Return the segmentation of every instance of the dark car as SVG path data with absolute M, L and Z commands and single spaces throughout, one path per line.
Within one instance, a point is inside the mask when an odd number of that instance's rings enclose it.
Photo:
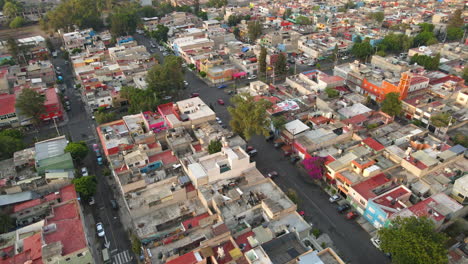
M 274 143 L 274 145 L 275 148 L 279 148 L 283 146 L 284 146 L 284 142 L 278 142 Z
M 337 209 L 339 213 L 342 213 L 348 210 L 349 208 L 350 210 L 350 205 L 348 204 L 345 204 L 338 206 Z
M 292 158 L 291 156 L 290 162 L 293 164 L 297 163 L 300 159 L 301 158 L 297 156 L 293 156 Z
M 288 157 L 292 155 L 292 152 L 290 151 L 284 151 L 284 153 L 283 153 L 285 157 Z
M 117 210 L 118 210 L 119 207 L 116 200 L 113 199 L 111 200 L 110 201 L 112 209 Z
M 227 87 L 227 85 L 223 84 L 219 86 L 218 85 L 218 89 L 223 89 Z
M 270 141 L 274 139 L 274 135 L 268 135 L 270 136 L 266 137 L 266 141 Z
M 265 177 L 270 178 L 274 178 L 278 176 L 278 172 L 276 171 L 272 171 L 268 172 L 265 176 Z
M 258 154 L 257 150 L 255 149 L 251 150 L 246 153 L 251 157 L 252 157 Z

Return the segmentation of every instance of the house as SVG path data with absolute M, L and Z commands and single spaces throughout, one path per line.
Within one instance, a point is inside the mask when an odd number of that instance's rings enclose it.
M 16 104 L 16 96 L 13 94 L 2 94 L 4 95 L 0 95 L 0 127 L 10 126 L 14 127 L 19 125 L 18 120 L 18 116 L 17 116 L 15 104 Z
M 468 175 L 464 175 L 464 176 L 455 180 L 452 191 L 452 198 L 456 200 L 460 203 L 464 205 L 468 203 Z
M 400 185 L 388 191 L 381 194 L 380 195 L 368 200 L 367 205 L 363 214 L 364 218 L 371 223 L 374 227 L 379 228 L 387 226 L 387 220 L 391 215 L 400 211 L 412 205 L 409 200 L 413 192 L 403 185 Z
M 365 209 L 369 200 L 376 197 L 382 193 L 386 192 L 393 184 L 391 180 L 384 173 L 380 173 L 376 175 L 359 183 L 353 185 L 349 187 L 348 195 L 351 199 L 351 204 L 361 213 L 363 213 Z
M 49 88 L 44 92 L 45 96 L 45 100 L 44 105 L 45 109 L 45 113 L 41 115 L 41 119 L 44 121 L 54 120 L 63 120 L 63 106 L 55 88 Z

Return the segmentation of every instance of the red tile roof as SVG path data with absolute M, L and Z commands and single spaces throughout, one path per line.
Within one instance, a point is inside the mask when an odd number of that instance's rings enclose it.
M 235 240 L 238 246 L 241 247 L 241 244 L 245 244 L 245 246 L 243 250 L 241 251 L 246 252 L 253 248 L 252 247 L 248 241 L 248 237 L 254 236 L 254 232 L 250 231 L 248 232 L 243 234 L 237 237 Z
M 365 139 L 361 142 L 363 143 L 372 149 L 376 151 L 380 151 L 386 148 L 381 144 L 372 138 L 370 137 L 369 137 Z
M 46 225 L 55 223 L 56 227 L 56 231 L 44 235 L 44 239 L 47 244 L 61 241 L 63 247 L 62 250 L 62 255 L 67 255 L 77 251 L 86 247 L 86 240 L 79 211 L 79 206 L 77 200 L 71 200 L 71 201 L 53 208 L 53 217 L 46 219 Z
M 199 262 L 199 260 L 197 260 L 197 256 L 196 253 L 192 252 L 190 252 L 166 262 L 166 264 L 195 264 Z M 197 252 L 199 258 L 200 257 L 198 253 Z
M 175 163 L 178 161 L 178 158 L 172 154 L 171 150 L 167 150 L 167 151 L 162 152 L 149 157 L 149 163 L 152 163 L 160 160 L 161 161 L 162 161 L 164 165 Z
M 208 213 L 204 213 L 204 214 L 199 215 L 187 220 L 183 222 L 182 223 L 182 224 L 186 231 L 187 230 L 189 229 L 189 224 L 190 226 L 190 228 L 194 228 L 200 225 L 200 220 L 201 220 L 205 218 L 209 217 L 209 215 Z
M 0 95 L 0 116 L 2 116 L 8 114 L 15 113 L 16 109 L 15 111 L 16 98 L 14 94 L 3 94 L 5 95 Z
M 446 217 L 440 213 L 436 211 L 432 208 L 427 205 L 432 202 L 433 202 L 437 204 L 437 202 L 431 197 L 419 202 L 408 208 L 414 214 L 418 217 L 426 216 L 427 217 L 432 217 L 434 220 L 439 221 L 443 220 Z M 433 213 L 437 213 L 437 217 L 435 214 Z
M 59 102 L 59 98 L 56 92 L 55 88 L 50 88 L 45 91 L 45 99 L 44 105 L 53 105 L 58 103 Z
M 42 245 L 41 232 L 40 232 L 28 237 L 23 240 L 23 251 L 20 253 L 8 258 L 0 258 L 0 264 L 15 264 L 19 263 L 38 264 L 42 264 Z M 8 247 L 0 250 L 8 254 L 13 254 L 14 247 Z
M 219 246 L 213 247 L 214 254 L 216 259 L 219 264 L 222 264 L 230 262 L 232 259 L 232 257 L 229 252 L 235 248 L 231 241 L 228 241 L 223 244 Z M 219 247 L 223 248 L 224 254 L 224 256 L 222 257 L 218 255 L 218 249 Z
M 72 199 L 76 199 L 77 195 L 75 189 L 73 185 L 70 185 L 63 187 L 59 192 L 55 193 L 51 193 L 47 195 L 42 198 L 28 201 L 23 203 L 18 204 L 13 207 L 13 212 L 17 212 L 30 208 L 34 207 L 43 203 L 52 201 L 60 198 L 62 203 L 63 202 L 68 201 Z
M 407 207 L 405 206 L 404 206 L 398 202 L 392 202 L 401 197 L 406 195 L 410 195 L 411 193 L 412 192 L 400 185 L 392 190 L 391 192 L 387 193 L 383 196 L 379 197 L 373 201 L 378 204 L 387 207 L 396 209 L 398 208 L 402 209 Z
M 372 190 L 389 182 L 390 181 L 383 172 L 371 178 L 357 184 L 351 187 L 355 190 L 355 191 L 361 195 L 364 199 L 368 200 L 368 199 L 376 197 L 376 194 L 372 192 Z

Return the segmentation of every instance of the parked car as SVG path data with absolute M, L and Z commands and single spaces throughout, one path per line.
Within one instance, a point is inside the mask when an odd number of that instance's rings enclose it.
M 332 204 L 333 203 L 338 201 L 341 200 L 341 196 L 340 196 L 336 194 L 332 196 L 329 198 L 329 200 Z
M 284 142 L 275 142 L 274 145 L 275 148 L 279 148 L 283 146 L 284 146 Z
M 70 105 L 66 105 L 65 108 L 66 111 L 71 111 L 71 106 Z
M 227 85 L 223 84 L 219 86 L 218 85 L 218 89 L 223 89 L 227 87 Z
M 193 92 L 192 94 L 191 92 L 191 97 L 194 98 L 195 97 L 199 97 L 199 93 Z
M 350 220 L 354 219 L 359 216 L 357 212 L 353 211 L 351 211 L 346 214 L 346 218 Z
M 218 99 L 217 101 L 219 105 L 225 105 L 224 100 L 222 99 Z
M 284 153 L 283 153 L 285 157 L 288 157 L 292 155 L 292 152 L 290 151 L 284 151 Z
M 256 75 L 252 75 L 247 78 L 250 80 L 252 80 L 257 78 L 257 76 Z
M 103 226 L 104 225 L 100 222 L 99 221 L 96 225 L 96 227 L 97 233 L 99 237 L 103 237 L 105 236 L 105 232 Z
M 266 137 L 266 141 L 270 141 L 274 139 L 274 135 L 268 135 L 270 136 Z
M 255 149 L 251 150 L 246 153 L 251 157 L 252 157 L 258 154 L 257 150 Z
M 113 199 L 110 200 L 110 201 L 112 209 L 117 210 L 118 210 L 119 207 L 117 201 Z
M 216 117 L 216 121 L 218 124 L 222 124 L 223 123 L 222 120 L 218 117 Z
M 94 205 L 95 203 L 94 197 L 91 197 L 89 203 L 89 205 Z
M 278 176 L 278 172 L 276 171 L 272 171 L 268 172 L 265 176 L 265 177 L 270 178 L 274 178 Z
M 292 158 L 291 156 L 290 162 L 293 164 L 297 163 L 300 159 L 301 158 L 297 156 L 293 156 Z
M 168 101 L 172 99 L 172 96 L 164 96 L 163 99 L 164 100 Z
M 298 211 L 298 214 L 303 217 L 305 216 L 305 212 L 303 211 Z
M 88 174 L 89 176 L 88 171 L 86 167 L 82 167 L 81 170 L 82 177 L 83 176 L 88 176 Z
M 69 97 L 67 96 L 65 96 L 63 97 L 65 101 L 69 101 Z
M 342 213 L 348 210 L 349 208 L 350 210 L 350 205 L 346 203 L 345 204 L 338 206 L 337 209 L 339 213 Z
M 190 84 L 188 82 L 184 80 L 183 82 L 185 86 L 188 86 Z

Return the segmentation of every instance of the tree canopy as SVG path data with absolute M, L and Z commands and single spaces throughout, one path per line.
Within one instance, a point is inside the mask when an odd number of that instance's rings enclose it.
M 137 14 L 137 9 L 126 5 L 127 6 L 117 8 L 111 13 L 110 20 L 110 30 L 111 34 L 115 37 L 130 35 L 135 33 L 137 26 L 139 22 L 139 18 Z
M 378 44 L 378 50 L 383 50 L 388 53 L 397 53 L 406 52 L 409 48 L 413 46 L 413 38 L 408 37 L 404 34 L 397 34 L 391 33 L 386 35 L 382 41 Z
M 402 111 L 402 104 L 400 98 L 399 100 L 400 94 L 395 92 L 391 92 L 386 95 L 384 101 L 383 99 L 381 110 L 385 113 L 389 114 L 391 116 L 398 116 Z
M 15 227 L 14 221 L 15 220 L 11 218 L 9 214 L 5 213 L 1 212 L 3 213 L 0 213 L 0 233 L 6 233 L 10 231 L 11 231 L 11 229 Z
M 159 42 L 165 42 L 168 40 L 168 36 L 169 28 L 161 24 L 158 24 L 156 30 L 150 32 L 150 36 L 153 38 L 154 38 Z
M 41 119 L 40 120 L 41 115 L 45 113 L 45 108 L 44 106 L 45 98 L 37 92 L 29 88 L 24 88 L 21 92 L 16 101 L 16 107 L 20 109 L 20 110 L 23 115 L 31 117 L 34 123 L 39 123 Z
M 82 160 L 87 156 L 89 150 L 85 142 L 81 141 L 82 142 L 71 142 L 65 147 L 64 151 L 70 153 L 73 159 L 81 161 Z
M 440 58 L 441 58 L 440 54 L 436 54 L 436 56 L 432 57 L 431 56 L 415 54 L 412 58 L 411 56 L 410 63 L 412 64 L 416 63 L 421 66 L 422 66 L 427 70 L 436 70 L 439 68 Z
M 445 246 L 447 239 L 445 234 L 436 232 L 434 224 L 431 220 L 426 217 L 412 217 L 402 218 L 398 217 L 397 219 L 393 220 L 389 227 L 379 229 L 378 235 L 381 241 L 380 247 L 383 251 L 391 254 L 392 258 L 392 262 L 399 264 L 424 264 L 428 263 L 437 264 L 444 264 L 448 262 L 447 253 Z
M 366 59 L 367 57 L 373 53 L 373 49 L 370 43 L 366 41 L 363 42 L 354 44 L 351 50 L 351 53 L 358 58 L 362 60 Z
M 61 28 L 66 29 L 72 29 L 74 24 L 80 28 L 93 28 L 96 30 L 101 29 L 103 25 L 98 8 L 98 1 L 94 0 L 64 0 L 54 9 L 48 12 L 44 18 L 44 24 L 49 28 L 56 30 Z
M 222 148 L 222 144 L 220 140 L 211 140 L 208 146 L 208 150 L 209 154 L 213 154 L 221 151 Z
M 9 27 L 13 29 L 22 27 L 26 21 L 25 20 L 23 17 L 18 16 L 16 17 L 10 22 Z
M 267 67 L 266 62 L 267 51 L 265 47 L 261 46 L 261 48 L 258 61 L 259 66 L 259 73 L 265 76 Z
M 243 20 L 249 21 L 251 17 L 250 15 L 244 15 L 246 16 L 233 14 L 228 17 L 228 21 L 227 22 L 228 26 L 235 26 L 241 22 Z
M 275 63 L 275 77 L 278 76 L 283 76 L 287 71 L 287 62 L 286 57 L 284 53 L 280 53 Z
M 25 145 L 23 142 L 23 135 L 19 130 L 13 129 L 6 129 L 2 131 L 0 131 L 0 158 L 1 160 L 11 158 L 13 157 L 14 152 L 24 149 Z
M 432 31 L 424 31 L 415 36 L 413 45 L 416 47 L 418 47 L 424 45 L 432 45 L 438 43 L 438 41 L 436 37 Z
M 283 130 L 287 121 L 285 117 L 281 115 L 282 116 L 276 116 L 272 117 L 271 121 L 274 128 L 278 131 L 279 131 Z
M 262 33 L 262 24 L 260 21 L 256 20 L 254 21 L 249 21 L 248 24 L 247 29 L 248 27 L 248 33 L 249 39 L 251 42 L 255 42 Z
M 117 115 L 113 112 L 99 112 L 95 114 L 95 118 L 97 123 L 100 124 L 108 123 L 116 120 L 117 119 Z
M 322 179 L 323 176 L 325 171 L 325 163 L 326 159 L 322 157 L 316 156 L 312 156 L 314 157 L 307 158 L 302 161 L 302 163 L 305 169 L 309 175 L 312 179 Z
M 296 23 L 296 24 L 303 25 L 309 25 L 313 22 L 308 17 L 304 16 L 299 16 L 295 19 Z
M 208 7 L 211 7 L 220 8 L 227 5 L 228 1 L 226 0 L 209 0 L 207 4 Z
M 73 179 L 72 182 L 75 186 L 75 189 L 85 201 L 89 199 L 95 194 L 97 187 L 97 181 L 95 176 L 91 175 L 87 176 L 83 176 L 78 178 Z
M 368 17 L 374 20 L 379 23 L 382 23 L 385 18 L 385 16 L 383 12 L 373 12 L 368 15 Z
M 3 8 L 3 15 L 8 18 L 11 19 L 15 18 L 22 10 L 22 7 L 20 3 L 16 1 L 12 0 L 8 0 L 4 3 Z
M 460 40 L 463 36 L 464 32 L 462 28 L 461 27 L 457 27 L 449 26 L 447 29 L 447 40 L 452 41 Z
M 244 139 L 249 140 L 254 135 L 264 135 L 265 137 L 269 135 L 269 130 L 270 122 L 267 116 L 267 109 L 271 108 L 272 103 L 263 99 L 256 101 L 254 99 L 250 94 L 242 93 L 231 98 L 232 106 L 228 106 L 228 112 L 230 113 L 231 117 L 230 125 L 234 132 L 242 136 Z
M 434 125 L 436 127 L 445 127 L 449 126 L 451 120 L 451 116 L 449 113 L 445 112 L 441 113 L 439 113 L 435 115 L 432 115 L 430 119 L 433 126 Z
M 161 98 L 168 95 L 176 95 L 179 90 L 183 89 L 184 73 L 182 65 L 182 58 L 172 55 L 170 55 L 165 57 L 164 63 L 155 65 L 149 70 L 146 79 L 147 84 L 148 82 L 148 90 L 152 91 L 156 97 Z

